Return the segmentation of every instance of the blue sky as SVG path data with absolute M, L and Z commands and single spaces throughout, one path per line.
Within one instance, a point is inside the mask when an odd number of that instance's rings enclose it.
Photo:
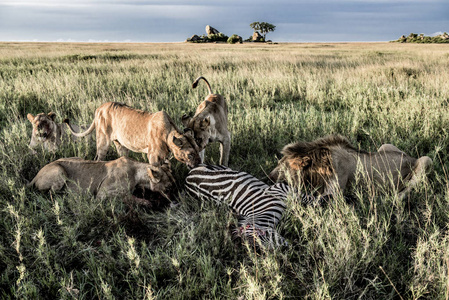
M 317 0 L 313 1 L 291 0 L 260 0 L 256 1 L 234 0 L 223 1 L 153 0 L 24 0 L 0 0 L 0 41 L 70 41 L 149 42 L 180 42 L 195 34 L 205 34 L 205 25 L 211 25 L 227 35 L 237 34 L 247 39 L 252 33 L 249 24 L 255 21 L 264 21 L 276 25 L 276 30 L 266 37 L 279 42 L 292 42 L 387 41 L 399 38 L 403 34 L 407 35 L 412 32 L 430 35 L 445 31 L 449 33 L 449 0 L 422 0 L 418 1 L 388 0 Z

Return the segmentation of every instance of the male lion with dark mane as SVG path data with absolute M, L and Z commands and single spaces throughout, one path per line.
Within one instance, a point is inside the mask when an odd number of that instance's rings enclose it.
M 175 158 L 192 168 L 200 163 L 199 149 L 195 142 L 191 132 L 181 133 L 169 115 L 163 111 L 152 113 L 132 108 L 124 104 L 113 102 L 107 102 L 100 106 L 95 112 L 95 117 L 90 127 L 84 133 L 77 133 L 73 131 L 67 119 L 65 120 L 74 135 L 78 137 L 82 137 L 86 136 L 96 129 L 96 136 L 97 160 L 103 160 L 106 156 L 108 149 L 113 141 L 120 156 L 126 156 L 129 150 L 141 153 L 147 153 L 149 163 L 156 166 L 163 164 L 168 157 L 169 153 L 172 152 Z
M 375 188 L 393 189 L 398 192 L 399 199 L 404 199 L 415 185 L 421 181 L 431 167 L 432 161 L 429 157 L 424 156 L 417 159 L 409 156 L 391 144 L 385 144 L 380 147 L 377 152 L 368 152 L 356 149 L 346 138 L 338 135 L 333 135 L 310 142 L 299 142 L 286 145 L 282 151 L 283 156 L 278 165 L 269 175 L 272 180 L 279 181 L 291 179 L 294 184 L 299 185 L 304 183 L 309 185 L 323 196 L 331 196 L 340 191 L 344 192 L 347 187 L 356 182 L 358 170 L 362 176 L 362 182 L 367 182 Z

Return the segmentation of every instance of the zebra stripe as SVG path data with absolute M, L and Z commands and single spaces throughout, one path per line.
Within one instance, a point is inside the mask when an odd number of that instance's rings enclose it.
M 210 166 L 208 165 L 195 168 L 190 171 L 186 179 L 186 190 L 198 197 L 213 200 L 218 203 L 225 203 L 239 215 L 239 222 L 240 232 L 247 236 L 260 238 L 263 242 L 273 245 L 285 244 L 285 240 L 279 236 L 274 228 L 279 222 L 286 207 L 284 201 L 290 191 L 289 185 L 282 183 L 278 183 L 272 186 L 269 186 L 251 175 L 245 172 L 236 171 L 223 166 Z

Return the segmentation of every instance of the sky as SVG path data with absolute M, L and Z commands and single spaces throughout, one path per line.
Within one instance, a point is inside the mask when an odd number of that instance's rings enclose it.
M 0 41 L 28 41 L 101 42 L 181 42 L 195 34 L 200 35 L 205 34 L 206 25 L 212 26 L 227 35 L 237 34 L 246 39 L 254 33 L 249 24 L 256 21 L 270 23 L 276 26 L 275 31 L 268 34 L 266 38 L 278 42 L 347 42 L 390 41 L 412 32 L 420 34 L 431 35 L 449 31 L 449 0 L 317 0 L 313 1 L 293 0 L 226 0 L 198 0 L 57 0 L 0 0 Z

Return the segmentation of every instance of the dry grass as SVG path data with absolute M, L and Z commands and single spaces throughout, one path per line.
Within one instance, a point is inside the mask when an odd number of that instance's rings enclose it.
M 0 293 L 3 298 L 162 298 L 244 298 L 373 299 L 448 299 L 449 242 L 447 228 L 449 220 L 448 139 L 449 117 L 449 50 L 448 46 L 381 43 L 317 44 L 154 44 L 0 43 L 0 260 Z M 267 181 L 266 175 L 276 164 L 280 149 L 286 144 L 298 140 L 310 140 L 332 133 L 344 134 L 355 144 L 366 150 L 374 150 L 384 143 L 390 143 L 415 156 L 429 155 L 435 162 L 427 184 L 420 185 L 407 200 L 399 201 L 393 194 L 355 190 L 351 204 L 339 199 L 329 208 L 303 207 L 291 199 L 279 229 L 291 246 L 281 250 L 257 253 L 232 239 L 229 229 L 236 221 L 227 209 L 179 194 L 177 208 L 160 207 L 154 210 L 127 206 L 118 199 L 102 201 L 73 194 L 41 194 L 24 187 L 44 164 L 61 157 L 79 156 L 93 160 L 96 149 L 87 143 L 71 144 L 54 153 L 30 154 L 27 147 L 32 128 L 25 114 L 55 111 L 59 122 L 68 117 L 78 124 L 90 124 L 96 107 L 107 101 L 118 101 L 149 111 L 166 110 L 180 125 L 180 115 L 193 110 L 206 94 L 206 88 L 191 89 L 191 82 L 201 74 L 210 81 L 213 91 L 223 94 L 229 101 L 232 142 L 230 166 Z M 180 188 L 188 169 L 173 160 L 173 165 Z M 206 152 L 209 163 L 217 163 L 219 155 L 216 145 Z M 144 161 L 144 155 L 132 154 L 133 158 Z M 111 150 L 109 160 L 117 156 Z

